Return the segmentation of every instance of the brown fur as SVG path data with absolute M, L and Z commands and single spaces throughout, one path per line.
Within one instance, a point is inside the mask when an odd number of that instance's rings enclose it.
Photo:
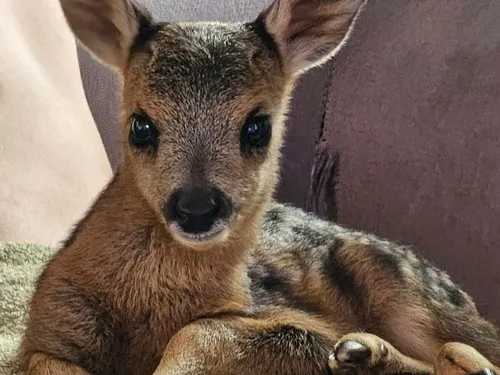
M 277 0 L 251 24 L 192 23 L 158 24 L 129 0 L 60 0 L 74 34 L 96 57 L 114 67 L 123 79 L 122 119 L 124 144 L 124 161 L 113 179 L 42 274 L 31 303 L 29 322 L 22 349 L 23 362 L 30 375 L 67 374 L 251 374 L 432 373 L 432 363 L 437 374 L 468 374 L 500 364 L 500 340 L 494 327 L 480 317 L 471 299 L 444 274 L 406 248 L 320 220 L 297 209 L 270 202 L 276 184 L 287 103 L 297 75 L 331 57 L 345 41 L 362 6 L 363 0 Z M 203 241 L 190 240 L 179 231 L 165 213 L 169 202 L 178 191 L 195 186 L 216 186 L 229 198 L 233 206 L 221 232 Z M 256 110 L 272 119 L 272 134 L 268 144 L 257 149 L 244 149 L 239 136 L 245 123 Z M 158 130 L 158 139 L 145 148 L 136 147 L 130 139 L 133 112 L 148 117 Z

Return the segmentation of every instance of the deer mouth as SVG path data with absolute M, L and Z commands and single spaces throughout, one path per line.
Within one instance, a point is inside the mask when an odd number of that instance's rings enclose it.
M 228 227 L 228 223 L 223 220 L 216 220 L 208 230 L 202 231 L 187 231 L 183 228 L 181 224 L 174 222 L 169 225 L 170 229 L 177 238 L 182 242 L 186 242 L 189 244 L 201 244 L 211 242 L 216 242 L 223 241 L 227 237 Z

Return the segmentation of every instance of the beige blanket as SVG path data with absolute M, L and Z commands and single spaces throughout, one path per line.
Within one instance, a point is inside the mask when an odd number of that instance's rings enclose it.
M 32 293 L 35 282 L 44 265 L 57 249 L 52 247 L 22 244 L 0 244 L 0 375 L 16 375 L 21 374 L 17 367 L 16 356 L 25 323 L 28 302 Z

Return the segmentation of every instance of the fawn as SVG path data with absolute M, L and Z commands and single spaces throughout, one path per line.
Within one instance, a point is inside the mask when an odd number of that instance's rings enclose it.
M 252 22 L 237 24 L 209 23 L 155 23 L 145 9 L 127 0 L 61 0 L 63 11 L 77 39 L 102 62 L 114 68 L 122 78 L 123 161 L 116 174 L 40 276 L 32 301 L 21 353 L 23 368 L 29 375 L 97 375 L 308 374 L 495 374 L 500 364 L 500 339 L 494 326 L 479 315 L 472 299 L 443 273 L 408 249 L 364 233 L 351 231 L 291 207 L 271 202 L 277 179 L 287 105 L 297 76 L 332 57 L 347 39 L 364 5 L 364 0 L 276 0 Z

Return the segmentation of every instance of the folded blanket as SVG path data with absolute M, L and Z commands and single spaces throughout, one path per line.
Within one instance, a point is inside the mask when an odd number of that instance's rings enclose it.
M 0 375 L 21 375 L 16 359 L 17 351 L 25 324 L 27 305 L 33 291 L 34 285 L 44 265 L 55 252 L 56 248 L 44 246 L 24 244 L 0 244 Z

